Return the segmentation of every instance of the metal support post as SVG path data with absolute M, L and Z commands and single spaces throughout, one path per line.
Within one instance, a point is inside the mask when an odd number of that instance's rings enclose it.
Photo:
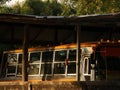
M 76 48 L 77 46 L 76 50 L 77 48 L 76 55 L 76 70 L 77 78 L 76 76 L 77 81 L 80 81 L 80 60 L 81 56 L 80 43 L 80 32 L 81 34 L 80 30 L 80 26 L 78 24 L 76 27 L 77 34 L 77 38 L 76 42 L 77 40 L 76 45 L 77 45 Z
M 28 25 L 25 25 L 24 28 L 24 33 L 23 46 L 23 50 L 22 63 L 22 79 L 23 83 L 26 81 L 28 81 L 28 77 L 27 68 L 28 64 L 27 66 L 28 62 L 28 34 L 27 29 L 28 31 Z

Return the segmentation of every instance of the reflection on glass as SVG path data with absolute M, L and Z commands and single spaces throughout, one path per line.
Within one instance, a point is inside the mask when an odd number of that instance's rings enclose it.
M 65 72 L 65 64 L 63 63 L 57 63 L 55 64 L 54 65 L 54 74 L 64 74 Z
M 69 60 L 72 61 L 76 61 L 76 50 L 70 50 L 69 53 Z
M 66 50 L 62 50 L 60 51 L 56 51 L 55 54 L 55 61 L 65 61 L 67 53 L 67 51 Z
M 8 54 L 8 62 L 11 63 L 16 63 L 17 61 L 17 54 Z
M 87 74 L 88 74 L 88 59 L 85 59 L 84 64 L 84 73 Z
M 22 54 L 19 54 L 18 59 L 18 63 L 22 63 Z
M 51 66 L 53 65 L 49 64 L 42 64 L 41 67 L 41 72 L 39 73 L 44 74 L 51 74 Z
M 32 64 L 34 65 L 30 65 L 29 70 L 28 74 L 29 73 L 31 75 L 38 74 L 39 72 L 39 64 Z
M 30 61 L 31 63 L 35 63 L 35 62 L 39 63 L 40 59 L 40 52 L 36 52 L 34 53 L 30 53 Z
M 16 73 L 16 66 L 8 66 L 8 71 L 7 72 L 8 74 L 12 73 Z
M 3 62 L 5 66 L 5 62 L 6 63 L 8 58 L 8 54 L 4 54 L 3 59 L 4 61 Z
M 17 75 L 22 75 L 22 65 L 18 65 L 17 70 Z
M 46 51 L 48 52 L 43 52 L 42 55 L 42 62 L 52 62 L 53 58 L 53 51 Z
M 76 62 L 72 62 L 74 63 L 69 63 L 68 68 L 68 72 L 67 70 L 68 74 L 71 74 L 76 73 Z

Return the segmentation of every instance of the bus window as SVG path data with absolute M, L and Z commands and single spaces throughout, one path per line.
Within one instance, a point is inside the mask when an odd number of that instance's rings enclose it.
M 45 64 L 47 63 L 41 65 L 41 72 L 40 73 L 44 76 L 46 74 L 51 74 L 51 70 L 52 64 Z
M 38 75 L 39 73 L 39 64 L 30 64 L 29 69 L 29 73 L 28 71 L 29 75 Z
M 76 61 L 76 50 L 69 50 L 69 60 L 72 61 Z
M 39 75 L 39 72 L 40 68 L 39 70 L 40 64 L 40 58 L 41 52 L 30 52 L 29 55 L 30 55 L 29 62 L 29 67 L 28 71 L 29 69 L 28 74 L 31 75 Z
M 22 75 L 22 65 L 18 65 L 17 68 L 17 75 Z
M 55 55 L 54 68 L 54 74 L 65 74 L 65 67 L 66 69 L 65 65 L 65 61 L 67 57 L 67 50 L 62 50 L 58 51 L 55 51 Z
M 42 56 L 41 69 L 40 73 L 43 77 L 44 76 L 47 74 L 51 74 L 52 73 L 52 69 L 53 55 L 53 51 L 44 51 L 46 52 L 42 52 Z
M 34 52 L 30 53 L 30 63 L 39 63 L 40 61 L 40 52 Z
M 6 74 L 8 75 L 6 76 L 13 75 L 11 76 L 16 76 L 17 70 L 16 72 L 17 68 L 16 69 L 17 65 L 17 60 L 18 62 L 17 57 L 17 53 L 12 53 L 8 54 L 7 62 L 8 62 L 7 70 Z
M 65 67 L 64 63 L 55 63 L 54 66 L 54 74 L 65 74 Z
M 8 75 L 15 75 L 16 71 L 16 66 L 14 65 L 10 66 L 9 64 L 7 72 Z
M 76 50 L 74 49 L 70 50 L 69 49 L 68 60 L 68 64 L 67 73 L 70 74 L 76 74 Z
M 18 59 L 18 63 L 21 64 L 22 62 L 22 54 L 19 54 Z
M 47 52 L 43 52 L 42 55 L 42 62 L 52 62 L 53 60 L 53 51 L 45 51 Z
M 3 58 L 1 66 L 1 77 L 5 77 L 6 75 L 6 70 L 8 67 L 7 59 L 8 55 L 9 54 L 3 54 Z
M 71 62 L 70 64 L 69 62 L 67 73 L 70 74 L 75 74 L 76 72 L 76 62 Z
M 7 60 L 9 64 L 12 64 L 17 63 L 17 54 L 8 54 L 8 60 Z
M 18 59 L 17 72 L 17 76 L 21 76 L 22 74 L 22 54 L 18 54 Z
M 65 61 L 67 54 L 67 50 L 62 50 L 60 51 L 56 51 L 55 54 L 55 61 Z

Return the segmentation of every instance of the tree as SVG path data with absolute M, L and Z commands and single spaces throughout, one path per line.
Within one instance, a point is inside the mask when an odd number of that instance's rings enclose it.
M 50 12 L 49 8 L 48 3 L 46 3 L 40 0 L 26 0 L 26 2 L 22 5 L 25 7 L 21 8 L 24 10 L 22 11 L 30 11 L 27 13 L 30 13 L 36 15 L 40 15 L 49 14 Z M 45 7 L 45 5 L 46 5 L 46 6 Z M 24 12 L 24 13 L 25 13 L 26 12 Z
M 12 8 L 4 6 L 0 6 L 0 13 L 4 13 L 11 14 L 9 13 L 13 12 Z
M 85 14 L 83 15 L 90 14 L 97 14 L 112 13 L 119 12 L 120 10 L 120 0 L 79 0 L 78 3 L 75 8 L 77 13 L 75 14 L 78 15 L 82 15 Z
M 2 5 L 1 7 L 0 5 L 0 12 L 9 13 L 26 14 L 39 15 L 46 16 L 51 15 L 56 16 L 60 15 L 65 16 L 69 16 L 73 15 L 77 16 L 79 15 L 96 14 L 102 14 L 111 13 L 115 13 L 120 11 L 120 0 L 58 0 L 60 1 L 56 0 L 44 0 L 46 1 L 40 0 L 26 0 L 25 3 L 22 4 L 18 3 L 12 7 L 7 7 L 6 5 L 6 7 Z M 0 0 L 1 1 L 10 1 L 8 0 Z
M 10 0 L 0 0 L 0 5 L 4 4 L 8 1 L 12 1 Z
M 77 2 L 78 1 L 72 0 L 63 0 L 65 1 L 61 1 L 62 6 L 61 4 L 62 7 L 62 11 L 61 15 L 68 16 L 77 14 L 76 13 L 75 8 L 74 8 Z
M 44 2 L 40 0 L 26 0 L 26 1 L 23 5 L 17 4 L 14 6 L 13 5 L 13 9 L 16 10 L 14 11 L 20 14 L 25 14 L 40 15 L 46 16 L 51 15 L 56 15 L 60 14 L 62 10 L 61 9 L 61 4 L 57 3 L 56 0 L 55 0 L 51 2 L 48 0 L 49 1 L 44 1 Z
M 52 15 L 56 16 L 61 15 L 62 11 L 62 9 L 61 4 L 56 1 L 55 1 L 51 3 L 50 6 L 50 7 L 52 11 Z
M 49 11 L 50 12 L 46 15 L 51 15 L 56 16 L 61 14 L 62 10 L 61 4 L 59 3 L 55 0 L 51 1 L 53 2 L 47 2 L 45 3 L 45 7 L 47 7 Z M 44 15 L 46 14 L 45 12 Z

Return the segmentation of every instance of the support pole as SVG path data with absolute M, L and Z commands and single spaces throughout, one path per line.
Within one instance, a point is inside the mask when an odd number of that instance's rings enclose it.
M 76 77 L 77 81 L 80 81 L 80 60 L 81 56 L 80 43 L 80 30 L 81 32 L 80 27 L 78 24 L 76 27 L 77 34 L 75 35 L 77 35 L 76 38 L 77 36 L 76 40 L 77 38 L 76 43 L 76 48 L 77 46 L 76 50 L 77 48 L 76 55 L 76 72 L 77 76 Z
M 27 66 L 28 62 L 28 25 L 25 25 L 24 28 L 24 34 L 23 38 L 24 36 L 23 41 L 23 50 L 22 63 L 22 81 L 23 83 L 27 81 L 28 81 L 28 77 L 27 68 L 28 64 Z

